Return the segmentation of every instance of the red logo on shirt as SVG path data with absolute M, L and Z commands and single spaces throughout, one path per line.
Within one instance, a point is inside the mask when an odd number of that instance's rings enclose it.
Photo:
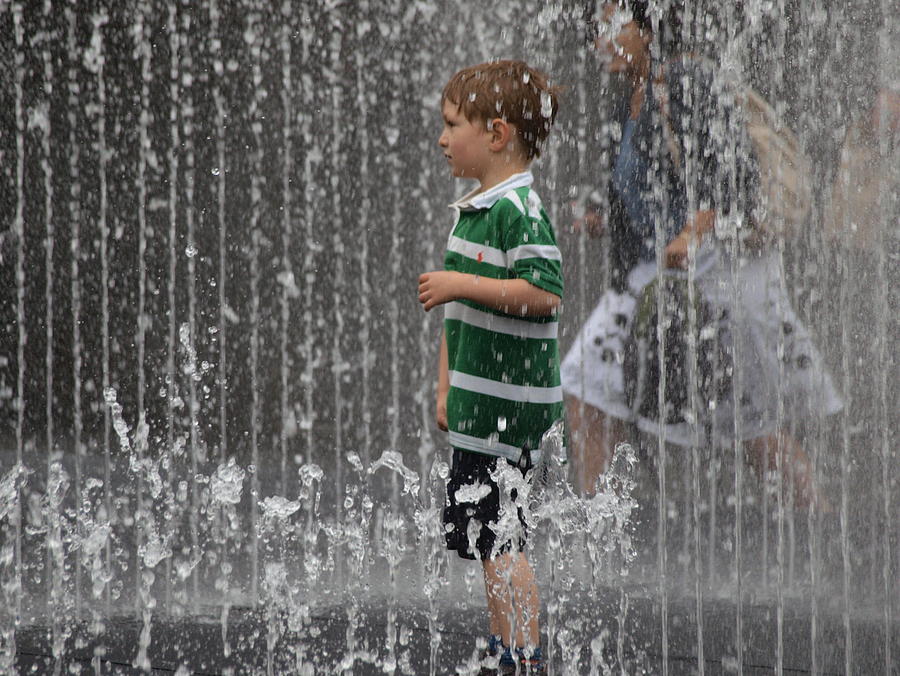
M 477 257 L 477 262 L 481 263 L 482 261 L 483 263 L 484 256 L 483 252 L 478 252 Z

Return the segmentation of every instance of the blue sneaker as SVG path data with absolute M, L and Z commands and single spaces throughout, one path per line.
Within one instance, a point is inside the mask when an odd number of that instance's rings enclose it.
M 507 672 L 500 672 L 504 674 L 516 674 L 516 663 L 518 666 L 518 673 L 522 676 L 544 676 L 546 672 L 545 665 L 542 655 L 542 651 L 539 646 L 530 651 L 520 648 L 516 649 L 516 661 L 512 663 L 512 669 Z M 501 660 L 501 666 L 504 661 Z

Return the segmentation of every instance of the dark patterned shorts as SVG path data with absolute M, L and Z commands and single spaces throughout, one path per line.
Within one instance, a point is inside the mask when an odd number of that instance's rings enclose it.
M 451 471 L 447 486 L 447 500 L 443 513 L 444 532 L 447 548 L 456 551 L 461 558 L 483 560 L 510 550 L 513 544 L 510 540 L 501 544 L 495 552 L 496 536 L 488 524 L 493 524 L 498 520 L 500 509 L 500 495 L 499 488 L 490 475 L 499 460 L 515 465 L 504 459 L 454 448 Z M 457 491 L 461 488 L 479 484 L 491 490 L 476 502 L 457 502 Z M 517 508 L 519 521 L 522 525 L 523 536 L 518 538 L 517 551 L 524 550 L 525 521 L 521 508 Z M 469 533 L 470 524 L 478 530 L 474 552 L 470 550 Z M 517 495 L 514 489 L 510 496 L 515 503 Z

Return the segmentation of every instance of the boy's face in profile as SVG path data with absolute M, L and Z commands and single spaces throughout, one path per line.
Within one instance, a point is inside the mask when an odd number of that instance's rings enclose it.
M 491 139 L 491 133 L 487 127 L 487 123 L 479 120 L 471 121 L 461 112 L 458 105 L 449 100 L 445 100 L 442 107 L 443 129 L 438 142 L 450 166 L 452 175 L 459 178 L 472 178 L 480 181 L 484 176 L 491 160 L 491 152 L 489 146 Z

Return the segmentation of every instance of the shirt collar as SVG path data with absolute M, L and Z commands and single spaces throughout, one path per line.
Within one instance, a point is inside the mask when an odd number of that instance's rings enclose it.
M 479 192 L 477 188 L 457 200 L 449 206 L 460 211 L 471 211 L 489 209 L 508 192 L 514 189 L 531 185 L 534 179 L 530 170 L 520 173 L 514 174 L 502 182 L 483 192 Z

